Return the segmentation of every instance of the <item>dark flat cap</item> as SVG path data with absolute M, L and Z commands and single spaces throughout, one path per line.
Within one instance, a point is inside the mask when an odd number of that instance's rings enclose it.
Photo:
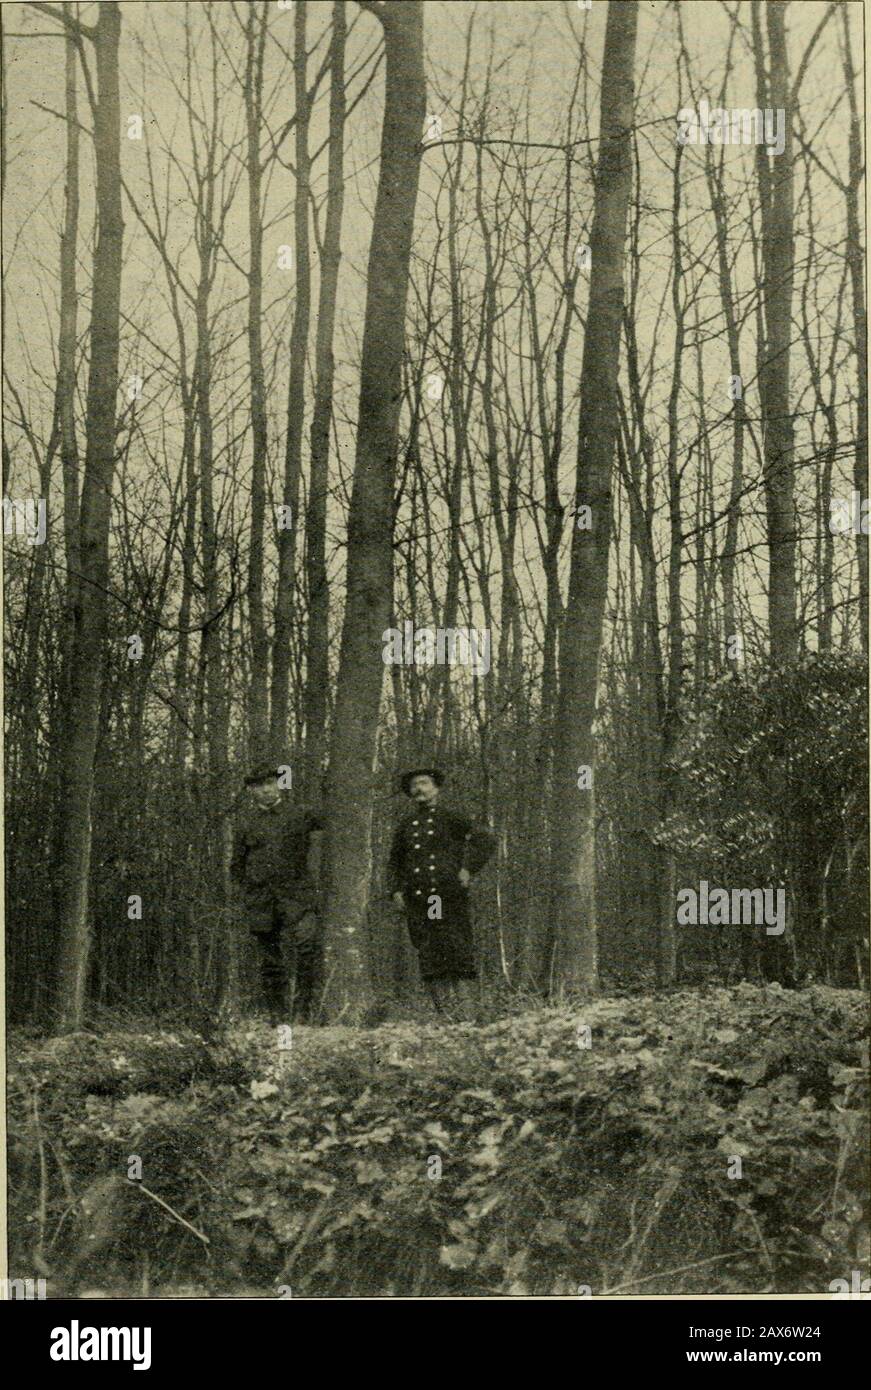
M 400 788 L 406 795 L 410 795 L 410 786 L 413 779 L 419 776 L 427 776 L 431 778 L 436 786 L 441 786 L 444 781 L 444 774 L 438 769 L 430 767 L 423 767 L 414 769 L 403 774 L 400 779 Z
M 262 762 L 254 765 L 249 773 L 244 780 L 245 786 L 257 785 L 278 778 L 280 774 L 279 770 L 270 763 Z

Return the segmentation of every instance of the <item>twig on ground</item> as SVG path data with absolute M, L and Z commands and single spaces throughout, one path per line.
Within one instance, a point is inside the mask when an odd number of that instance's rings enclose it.
M 173 1209 L 164 1199 L 152 1192 L 139 1181 L 131 1181 L 130 1185 L 143 1193 L 165 1209 L 172 1217 L 193 1234 L 207 1246 L 211 1245 L 209 1238 Z
M 758 1252 L 751 1249 L 742 1249 L 722 1255 L 713 1256 L 706 1259 L 634 1279 L 628 1281 L 604 1290 L 600 1296 L 606 1296 L 620 1292 L 624 1289 L 669 1276 L 682 1273 L 714 1263 L 734 1258 L 740 1255 L 754 1254 Z
M 47 1217 L 48 1195 L 48 1187 L 47 1166 L 36 1090 L 32 1094 L 32 1105 L 39 1158 L 40 1176 L 40 1189 L 38 1211 L 39 1234 L 36 1254 L 41 1261 L 44 1257 L 44 1248 Z

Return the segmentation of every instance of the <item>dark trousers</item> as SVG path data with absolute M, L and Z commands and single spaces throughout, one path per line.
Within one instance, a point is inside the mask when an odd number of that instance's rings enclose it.
M 270 926 L 265 931 L 262 927 L 251 932 L 258 945 L 261 990 L 263 1002 L 273 1019 L 279 1022 L 287 1006 L 288 984 L 293 981 L 292 1013 L 297 1021 L 307 1021 L 310 1015 L 314 988 L 318 946 L 317 919 L 314 913 L 306 913 L 298 922 L 292 923 L 278 901 L 272 910 Z

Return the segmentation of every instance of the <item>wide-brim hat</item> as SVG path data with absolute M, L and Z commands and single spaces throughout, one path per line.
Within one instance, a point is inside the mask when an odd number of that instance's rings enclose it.
M 444 775 L 439 769 L 430 767 L 423 767 L 414 769 L 403 774 L 400 779 L 400 788 L 406 795 L 410 795 L 410 788 L 412 780 L 416 777 L 423 776 L 427 776 L 431 778 L 436 786 L 440 787 L 444 781 Z
M 244 782 L 246 786 L 258 785 L 279 778 L 280 774 L 279 770 L 273 765 L 269 763 L 263 762 L 253 766 L 250 772 L 244 777 Z

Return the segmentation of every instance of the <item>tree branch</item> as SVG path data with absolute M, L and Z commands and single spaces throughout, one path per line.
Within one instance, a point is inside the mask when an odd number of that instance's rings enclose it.
M 29 0 L 29 8 L 41 13 L 58 22 L 80 37 L 87 37 L 93 40 L 96 32 L 96 26 L 86 24 L 79 20 L 74 19 L 53 5 L 46 3 L 41 0 Z

